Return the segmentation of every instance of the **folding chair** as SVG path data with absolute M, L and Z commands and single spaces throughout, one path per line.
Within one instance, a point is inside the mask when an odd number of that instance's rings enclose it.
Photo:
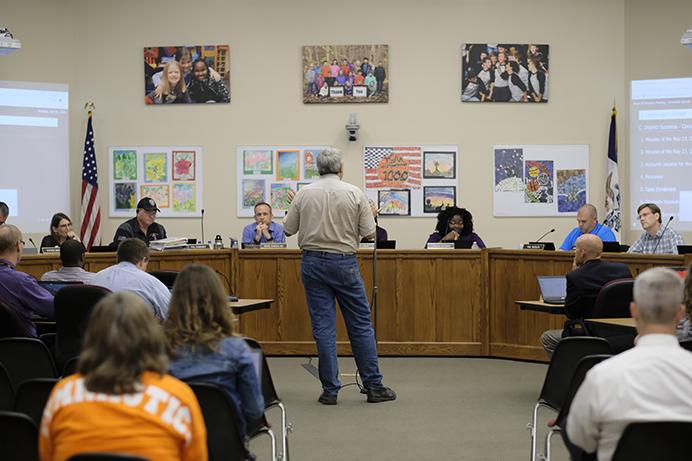
M 689 442 L 692 438 L 692 422 L 640 422 L 628 425 L 620 439 L 613 457 L 611 461 L 686 461 L 690 459 Z
M 4 302 L 0 300 L 0 338 L 13 337 L 31 337 L 26 328 L 13 308 L 8 305 Z
M 5 367 L 11 380 L 14 389 L 18 389 L 20 383 L 28 379 L 43 378 L 57 378 L 57 374 L 53 358 L 45 344 L 38 339 L 34 338 L 0 338 L 0 363 Z
M 38 379 L 27 380 L 21 383 L 18 388 L 15 395 L 13 410 L 15 412 L 24 414 L 30 417 L 38 428 L 40 425 L 44 409 L 53 388 L 58 381 L 57 379 L 44 378 Z
M 0 411 L 0 451 L 3 461 L 38 461 L 38 431 L 37 427 L 29 417 L 20 413 Z
M 0 411 L 11 411 L 13 406 L 14 398 L 14 391 L 10 377 L 3 365 L 0 362 Z

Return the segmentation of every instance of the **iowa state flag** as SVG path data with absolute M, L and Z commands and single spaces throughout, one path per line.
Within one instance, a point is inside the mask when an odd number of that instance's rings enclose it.
M 603 222 L 606 226 L 610 227 L 619 239 L 619 232 L 621 228 L 621 199 L 619 181 L 617 152 L 618 148 L 617 143 L 617 136 L 616 121 L 617 109 L 613 107 L 611 114 L 608 149 L 608 172 L 606 182 L 606 196 L 605 201 L 606 215 Z

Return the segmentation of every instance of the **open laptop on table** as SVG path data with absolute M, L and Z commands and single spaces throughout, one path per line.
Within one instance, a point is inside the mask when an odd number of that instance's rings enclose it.
M 537 276 L 537 278 L 543 301 L 548 304 L 564 304 L 566 295 L 566 276 Z

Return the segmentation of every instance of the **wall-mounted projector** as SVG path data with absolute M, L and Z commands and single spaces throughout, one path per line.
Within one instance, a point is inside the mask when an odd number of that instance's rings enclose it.
M 5 27 L 0 26 L 0 56 L 7 55 L 21 48 L 21 44 L 20 40 L 14 38 L 10 31 Z
M 692 48 L 692 28 L 690 28 L 682 35 L 681 40 L 681 45 L 686 46 L 684 47 Z

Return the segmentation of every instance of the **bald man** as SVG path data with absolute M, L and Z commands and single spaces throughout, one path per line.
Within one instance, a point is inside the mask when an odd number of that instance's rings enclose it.
M 580 319 L 592 317 L 594 303 L 601 288 L 609 281 L 626 278 L 631 278 L 631 273 L 625 264 L 601 260 L 603 245 L 602 240 L 594 234 L 584 234 L 577 238 L 573 266 L 573 270 L 566 275 L 566 282 L 565 315 L 571 319 Z M 547 330 L 540 338 L 542 345 L 550 357 L 562 336 L 562 330 Z
M 589 234 L 596 235 L 603 241 L 618 241 L 610 228 L 598 222 L 596 208 L 591 204 L 585 204 L 577 211 L 577 221 L 578 225 L 569 233 L 560 247 L 560 250 L 569 251 L 575 248 L 577 238 L 582 235 Z

